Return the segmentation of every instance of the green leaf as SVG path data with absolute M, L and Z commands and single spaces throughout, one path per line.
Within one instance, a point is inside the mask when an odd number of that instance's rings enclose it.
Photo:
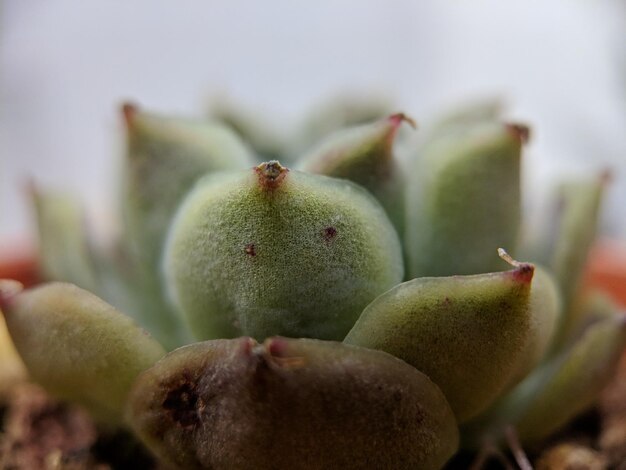
M 234 130 L 241 139 L 253 148 L 257 162 L 278 159 L 285 161 L 293 161 L 293 155 L 289 150 L 290 140 L 285 131 L 285 126 L 278 127 L 275 122 L 271 122 L 263 112 L 251 110 L 229 100 L 220 99 L 214 102 L 210 110 L 210 118 L 223 123 Z
M 208 173 L 231 169 L 241 169 L 252 165 L 253 160 L 248 149 L 233 131 L 219 123 L 165 116 L 141 111 L 133 105 L 125 104 L 123 110 L 127 131 L 127 156 L 125 163 L 123 209 L 126 247 L 131 259 L 129 269 L 132 273 L 129 280 L 135 314 L 169 349 L 180 346 L 189 336 L 182 321 L 165 296 L 161 275 L 161 262 L 166 236 L 175 212 L 183 198 L 199 178 Z
M 316 145 L 328 136 L 340 130 L 365 124 L 381 119 L 393 112 L 390 99 L 376 92 L 370 92 L 362 95 L 346 93 L 333 96 L 319 102 L 312 110 L 308 112 L 300 126 L 294 141 L 290 147 L 293 154 L 298 155 Z
M 483 411 L 535 362 L 547 345 L 549 332 L 553 330 L 557 314 L 550 287 L 536 286 L 533 280 L 534 266 L 523 263 L 515 263 L 515 268 L 509 271 L 477 275 L 414 279 L 391 289 L 374 300 L 364 311 L 344 342 L 387 352 L 404 360 L 429 376 L 441 388 L 451 405 L 459 422 L 463 422 Z M 537 280 L 540 284 L 546 281 L 546 276 L 540 275 Z
M 31 189 L 32 200 L 35 211 L 37 227 L 39 234 L 39 260 L 43 277 L 49 280 L 58 280 L 73 283 L 86 289 L 93 290 L 98 286 L 97 278 L 86 228 L 83 210 L 78 202 L 71 194 L 64 192 L 42 192 L 33 185 Z
M 559 330 L 561 334 L 555 343 L 557 347 L 563 344 L 565 332 L 573 330 L 577 315 L 575 306 L 580 302 L 581 286 L 588 255 L 596 235 L 602 197 L 607 180 L 607 174 L 592 179 L 563 183 L 558 190 L 556 213 L 554 219 L 556 228 L 551 235 L 552 243 L 550 266 L 555 274 L 562 293 L 564 305 L 564 314 Z
M 626 318 L 622 315 L 615 315 L 592 324 L 574 344 L 544 364 L 533 372 L 510 393 L 498 402 L 496 406 L 485 415 L 462 429 L 468 445 L 479 445 L 485 440 L 497 441 L 501 440 L 506 427 L 511 426 L 515 428 L 520 439 L 525 445 L 534 445 L 545 439 L 568 423 L 574 417 L 593 405 L 602 390 L 612 378 L 619 360 L 626 346 Z
M 405 122 L 415 126 L 411 119 L 400 113 L 375 122 L 337 131 L 326 138 L 299 162 L 299 168 L 306 172 L 347 179 L 359 184 L 369 190 L 382 204 L 400 234 L 404 234 L 404 183 L 400 167 L 393 154 L 393 144 L 401 124 Z
M 242 169 L 252 165 L 253 161 L 247 148 L 230 129 L 220 124 L 206 121 L 164 116 L 141 111 L 133 105 L 125 104 L 123 110 L 127 131 L 127 156 L 125 162 L 123 210 L 127 235 L 140 260 L 152 269 L 157 269 L 160 263 L 164 240 L 173 215 L 183 197 L 200 177 L 209 172 L 233 169 Z
M 453 131 L 458 127 L 467 126 L 482 122 L 494 122 L 501 118 L 504 106 L 503 102 L 499 98 L 492 97 L 465 103 L 451 110 L 436 120 L 430 132 L 435 133 L 445 133 Z
M 290 170 L 272 160 L 251 170 L 210 175 L 199 183 L 183 204 L 176 217 L 167 247 L 164 266 L 171 297 L 188 320 L 192 330 L 198 340 L 250 335 L 260 340 L 278 334 L 294 337 L 313 337 L 323 339 L 342 339 L 352 326 L 365 306 L 378 295 L 401 281 L 403 273 L 401 246 L 396 232 L 383 209 L 370 192 L 349 181 Z
M 499 246 L 516 247 L 520 222 L 520 158 L 522 143 L 526 140 L 528 131 L 524 126 L 485 121 L 455 127 L 447 132 L 438 132 L 424 145 L 409 171 L 407 183 L 405 250 L 408 256 L 408 270 L 411 277 L 485 273 L 497 270 L 500 266 L 493 259 L 492 253 Z
M 151 366 L 165 354 L 164 348 L 138 327 L 132 320 L 92 294 L 73 285 L 61 283 L 49 283 L 23 292 L 11 281 L 0 281 L 0 302 L 11 337 L 32 378 L 54 395 L 83 405 L 102 421 L 114 425 L 121 425 L 124 406 L 131 386 L 139 373 Z
M 597 322 L 614 316 L 618 308 L 613 300 L 607 293 L 597 290 L 586 290 L 577 296 L 577 301 L 572 304 L 568 313 L 567 321 L 563 322 L 559 325 L 560 329 L 557 341 L 553 346 L 552 351 L 556 353 L 572 344 L 593 324 Z

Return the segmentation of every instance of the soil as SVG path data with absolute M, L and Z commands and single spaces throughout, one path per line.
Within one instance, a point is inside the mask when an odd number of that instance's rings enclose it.
M 98 428 L 86 412 L 77 407 L 58 402 L 50 397 L 39 386 L 26 382 L 17 382 L 0 394 L 0 414 L 3 424 L 0 434 L 0 470 L 59 470 L 160 469 L 146 450 L 128 434 Z M 544 448 L 527 456 L 536 470 L 598 470 L 609 469 L 626 470 L 626 351 L 615 379 L 603 394 L 597 406 L 578 418 L 565 429 L 545 444 Z M 504 453 L 497 458 L 493 458 L 484 464 L 485 469 L 517 468 L 511 455 Z M 471 468 L 475 455 L 461 454 L 453 459 L 446 468 L 451 469 Z
M 23 382 L 10 387 L 0 398 L 0 414 L 3 424 L 0 434 L 0 470 L 64 470 L 155 469 L 159 468 L 146 450 L 129 435 L 98 428 L 88 414 L 78 407 L 66 404 L 53 399 L 39 387 L 31 383 Z

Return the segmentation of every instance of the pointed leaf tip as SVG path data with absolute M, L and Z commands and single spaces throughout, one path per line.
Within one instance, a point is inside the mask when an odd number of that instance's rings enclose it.
M 612 183 L 614 179 L 614 171 L 610 168 L 605 168 L 600 174 L 600 181 L 603 186 L 604 186 L 608 185 Z
M 259 177 L 259 182 L 264 189 L 272 190 L 278 187 L 284 179 L 286 175 L 290 170 L 279 163 L 281 162 L 275 160 L 262 163 L 254 168 L 255 171 Z
M 404 113 L 400 112 L 401 113 L 396 113 L 392 115 L 388 118 L 395 127 L 399 127 L 403 122 L 405 122 L 410 125 L 413 129 L 417 129 L 417 124 L 415 120 Z
M 533 264 L 529 263 L 521 262 L 514 259 L 502 248 L 498 248 L 498 255 L 505 261 L 515 268 L 512 272 L 513 277 L 517 280 L 521 282 L 530 282 L 533 278 L 535 267 Z
M 525 144 L 529 141 L 530 137 L 530 128 L 526 125 L 521 124 L 517 123 L 509 123 L 505 125 L 509 131 L 513 136 L 519 140 L 521 144 Z
M 23 190 L 25 194 L 30 200 L 30 201 L 34 201 L 37 196 L 39 192 L 38 186 L 33 176 L 32 175 L 27 177 L 23 184 Z
M 10 305 L 12 299 L 24 289 L 23 284 L 19 281 L 7 279 L 0 279 L 0 309 L 6 314 L 7 309 Z
M 137 114 L 139 111 L 139 107 L 135 104 L 131 102 L 124 102 L 121 107 L 122 114 L 127 127 L 131 127 Z
M 265 340 L 264 345 L 265 349 L 270 355 L 280 357 L 285 355 L 288 344 L 284 338 L 280 337 L 272 337 Z
M 261 347 L 260 353 L 267 362 L 269 364 L 288 369 L 300 368 L 306 364 L 305 358 L 300 355 L 295 355 L 289 354 L 289 341 L 283 337 L 276 336 L 276 337 L 267 338 Z

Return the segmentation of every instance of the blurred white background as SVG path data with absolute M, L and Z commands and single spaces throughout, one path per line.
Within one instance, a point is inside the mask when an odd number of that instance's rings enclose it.
M 208 98 L 224 92 L 240 101 L 275 112 L 287 122 L 323 98 L 345 90 L 375 90 L 390 95 L 399 106 L 421 122 L 459 101 L 494 95 L 504 98 L 510 106 L 510 115 L 533 124 L 533 140 L 525 156 L 527 177 L 534 178 L 531 186 L 539 205 L 542 192 L 537 189 L 555 176 L 612 167 L 616 176 L 604 221 L 608 231 L 626 238 L 626 3 L 616 0 L 585 2 L 572 0 L 528 1 L 477 0 L 472 2 L 398 0 L 382 2 L 356 0 L 304 2 L 288 0 L 255 2 L 239 0 L 218 1 L 4 0 L 0 16 L 0 238 L 27 237 L 32 228 L 23 185 L 30 176 L 44 186 L 67 187 L 79 193 L 92 210 L 103 214 L 115 203 L 114 184 L 120 150 L 119 100 L 130 98 L 150 109 L 200 115 L 206 111 Z

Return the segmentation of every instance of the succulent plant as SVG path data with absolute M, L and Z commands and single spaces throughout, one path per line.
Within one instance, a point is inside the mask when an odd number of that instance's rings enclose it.
M 273 158 L 299 147 L 294 140 L 265 139 L 261 127 L 254 127 L 250 141 L 233 113 L 222 120 L 190 120 L 148 113 L 131 104 L 122 106 L 128 141 L 122 187 L 123 234 L 107 248 L 97 248 L 84 228 L 81 208 L 67 195 L 32 190 L 40 228 L 42 267 L 52 282 L 26 290 L 16 281 L 0 280 L 0 303 L 11 337 L 32 378 L 56 396 L 81 404 L 106 426 L 129 428 L 165 464 L 173 468 L 442 468 L 460 446 L 476 450 L 503 444 L 514 428 L 523 445 L 535 445 L 593 403 L 626 345 L 626 319 L 617 307 L 598 294 L 581 289 L 584 263 L 594 237 L 605 177 L 566 184 L 558 193 L 552 225 L 529 243 L 520 228 L 534 225 L 530 216 L 522 225 L 520 167 L 522 147 L 529 135 L 525 126 L 503 122 L 498 109 L 490 103 L 455 112 L 432 126 L 421 139 L 397 138 L 403 123 L 415 124 L 401 112 L 365 122 L 339 105 L 336 121 L 297 133 L 319 141 L 291 158 L 290 168 Z M 514 253 L 529 253 L 527 261 L 515 261 Z

